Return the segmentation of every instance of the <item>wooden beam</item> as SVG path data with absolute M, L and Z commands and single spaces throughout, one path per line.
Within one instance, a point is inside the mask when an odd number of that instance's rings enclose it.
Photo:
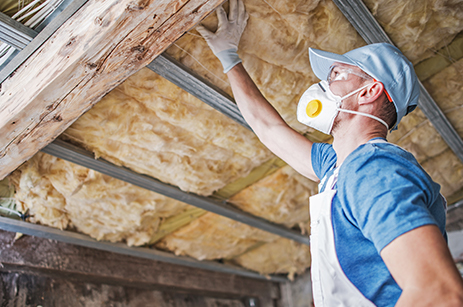
M 7 79 L 2 84 L 0 95 L 0 179 L 2 179 L 59 135 L 81 115 L 89 109 L 107 93 L 135 72 L 148 64 L 184 33 L 213 11 L 224 0 L 119 0 L 103 1 L 89 0 Z
M 92 239 L 87 235 L 74 232 L 61 230 L 54 228 L 13 219 L 0 216 L 0 229 L 11 232 L 17 232 L 28 235 L 57 241 L 61 242 L 105 251 L 120 254 L 163 262 L 195 268 L 236 275 L 259 279 L 267 279 L 279 282 L 287 282 L 286 278 L 277 275 L 265 276 L 259 274 L 237 266 L 227 265 L 214 261 L 200 261 L 190 257 L 184 256 L 177 256 L 171 253 L 165 252 L 151 248 L 143 247 L 131 247 L 124 243 L 114 243 Z
M 279 295 L 279 284 L 264 278 L 258 279 L 173 264 L 115 253 L 46 239 L 38 237 L 24 236 L 14 241 L 15 233 L 0 231 L 1 271 L 11 270 L 20 271 L 59 278 L 72 279 L 85 282 L 100 283 L 177 293 L 181 292 L 212 297 L 231 298 L 238 298 L 253 297 L 262 300 L 268 300 L 277 299 Z

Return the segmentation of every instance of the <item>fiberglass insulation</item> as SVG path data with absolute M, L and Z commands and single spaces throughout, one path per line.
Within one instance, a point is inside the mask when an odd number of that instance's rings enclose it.
M 177 255 L 187 255 L 200 260 L 211 259 L 229 258 L 241 254 L 251 247 L 260 242 L 271 242 L 277 239 L 278 236 L 218 215 L 209 212 L 182 228 L 167 236 L 157 243 L 156 247 L 172 251 Z
M 310 264 L 309 247 L 284 239 L 280 239 L 276 236 L 217 215 L 208 213 L 188 225 L 167 236 L 158 243 L 157 247 L 170 250 L 179 255 L 187 255 L 200 259 L 233 258 L 239 256 L 236 261 L 248 268 L 264 274 L 275 273 L 287 273 L 291 276 L 295 273 L 302 273 Z M 262 217 L 274 222 L 292 226 L 298 223 L 306 231 L 306 226 L 309 222 L 309 196 L 316 193 L 317 187 L 315 183 L 298 174 L 287 165 L 273 174 L 248 187 L 232 197 L 230 201 L 243 210 Z M 245 257 L 250 252 L 258 257 Z M 273 242 L 269 245 L 261 243 Z
M 463 165 L 456 155 L 452 151 L 422 112 L 418 109 L 403 118 L 398 130 L 391 133 L 388 138 L 390 141 L 395 143 L 413 153 L 426 171 L 430 174 L 433 179 L 441 185 L 441 192 L 445 197 L 449 197 L 463 188 Z M 461 70 L 463 67 L 463 60 L 459 60 L 428 79 L 423 83 L 438 105 L 449 120 L 460 136 L 463 136 L 463 111 L 462 107 L 463 91 L 463 77 Z
M 317 184 L 294 171 L 291 167 L 285 166 L 273 174 L 248 187 L 232 197 L 228 200 L 241 209 L 276 223 L 282 224 L 291 227 L 299 223 L 308 222 L 309 218 L 309 197 L 314 194 L 318 193 Z
M 132 76 L 105 97 L 64 132 L 64 137 L 81 144 L 96 154 L 118 165 L 122 165 L 142 174 L 147 174 L 185 190 L 203 195 L 209 195 L 231 182 L 248 174 L 252 169 L 271 157 L 271 153 L 261 144 L 253 133 L 153 72 L 145 68 Z
M 130 245 L 141 245 L 146 244 L 157 230 L 162 219 L 178 214 L 189 207 L 187 204 L 177 201 L 74 164 L 42 153 L 38 153 L 10 176 L 16 187 L 15 198 L 20 209 L 24 212 L 28 209 L 31 216 L 31 222 L 38 223 L 62 229 L 69 227 L 74 227 L 79 231 L 89 235 L 95 239 L 115 242 L 124 240 Z
M 236 257 L 232 261 L 244 267 L 258 272 L 262 274 L 288 273 L 288 278 L 292 280 L 295 274 L 301 274 L 310 266 L 311 262 L 310 248 L 306 245 L 301 244 L 285 238 L 280 238 L 273 242 L 265 244 Z
M 286 1 L 246 0 L 245 4 L 250 16 L 245 30 L 241 39 L 238 52 L 249 74 L 268 100 L 291 126 L 301 131 L 313 130 L 297 122 L 295 109 L 298 101 L 303 92 L 312 84 L 317 81 L 310 68 L 308 54 L 308 46 L 342 53 L 365 44 L 341 13 L 331 1 Z M 223 73 L 221 64 L 212 53 L 204 40 L 196 31 L 192 30 L 179 39 L 166 51 L 171 55 L 224 90 L 231 94 L 227 78 Z M 217 23 L 216 14 L 213 14 L 202 23 L 208 28 L 214 30 Z
M 411 62 L 415 64 L 433 55 L 436 51 L 452 41 L 452 40 L 459 32 L 463 30 L 463 0 L 425 0 L 413 1 L 409 0 L 405 1 L 389 0 L 364 0 L 365 3 L 379 23 L 394 43 L 407 57 Z

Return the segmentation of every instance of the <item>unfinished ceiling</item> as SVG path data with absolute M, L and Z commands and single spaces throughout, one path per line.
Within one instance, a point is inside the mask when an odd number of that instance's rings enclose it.
M 303 177 L 277 160 L 258 140 L 253 133 L 148 69 L 143 68 L 113 90 L 64 132 L 59 138 L 78 145 L 113 163 L 153 177 L 189 192 L 229 201 L 240 209 L 273 222 L 307 233 L 309 221 L 309 196 L 317 193 L 317 184 Z M 130 245 L 154 244 L 156 248 L 200 259 L 220 259 L 264 274 L 285 273 L 292 277 L 310 266 L 310 254 L 307 246 L 211 213 L 196 211 L 189 205 L 39 152 L 9 177 L 16 189 L 15 197 L 21 210 L 29 209 L 31 222 L 64 229 L 74 229 L 98 240 L 123 241 Z M 264 95 L 290 125 L 311 139 L 326 141 L 330 139 L 297 122 L 295 111 L 299 97 L 312 84 L 318 81 L 311 71 L 307 49 L 311 47 L 338 53 L 343 53 L 366 44 L 332 1 L 295 1 L 245 0 L 250 17 L 240 44 L 239 53 L 244 65 Z M 462 43 L 463 17 L 463 1 L 368 1 L 364 2 L 393 41 L 415 65 L 422 82 L 459 134 L 463 137 L 463 58 L 454 56 L 448 49 Z M 388 139 L 413 153 L 421 164 L 442 187 L 442 192 L 452 203 L 463 198 L 463 164 L 448 146 L 423 113 L 419 109 L 403 119 L 398 130 L 391 133 Z M 228 81 L 220 63 L 194 29 L 186 33 L 167 50 L 168 54 L 232 96 Z M 202 22 L 213 31 L 216 21 L 213 14 Z M 273 165 L 263 176 L 253 176 L 255 170 Z M 439 58 L 448 59 L 444 64 L 428 64 Z M 188 222 L 176 223 L 176 218 L 180 216 Z M 432 70 L 432 75 L 420 74 Z

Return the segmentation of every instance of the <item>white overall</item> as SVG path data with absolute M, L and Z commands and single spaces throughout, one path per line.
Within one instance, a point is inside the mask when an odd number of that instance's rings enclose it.
M 365 298 L 361 292 L 350 282 L 344 273 L 337 258 L 335 249 L 333 229 L 331 218 L 331 211 L 332 201 L 336 192 L 333 188 L 337 181 L 339 168 L 336 168 L 333 174 L 327 181 L 324 192 L 318 194 L 310 197 L 310 205 L 311 227 L 310 243 L 312 259 L 311 271 L 314 303 L 315 307 L 319 307 L 326 306 L 330 307 L 335 306 L 359 307 L 368 306 L 375 306 L 372 302 Z

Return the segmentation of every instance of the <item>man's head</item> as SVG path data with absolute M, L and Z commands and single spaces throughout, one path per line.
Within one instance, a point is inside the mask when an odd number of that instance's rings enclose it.
M 325 80 L 329 77 L 333 64 L 338 63 L 356 66 L 373 79 L 382 83 L 388 97 L 394 104 L 397 117 L 396 123 L 393 128 L 395 129 L 402 118 L 416 107 L 420 93 L 418 80 L 412 65 L 396 47 L 386 43 L 378 43 L 365 46 L 351 51 L 341 55 L 315 49 L 309 48 L 310 62 L 315 75 L 320 79 Z M 392 110 L 387 110 L 387 104 L 383 104 L 385 109 L 379 111 L 386 114 L 390 114 Z

